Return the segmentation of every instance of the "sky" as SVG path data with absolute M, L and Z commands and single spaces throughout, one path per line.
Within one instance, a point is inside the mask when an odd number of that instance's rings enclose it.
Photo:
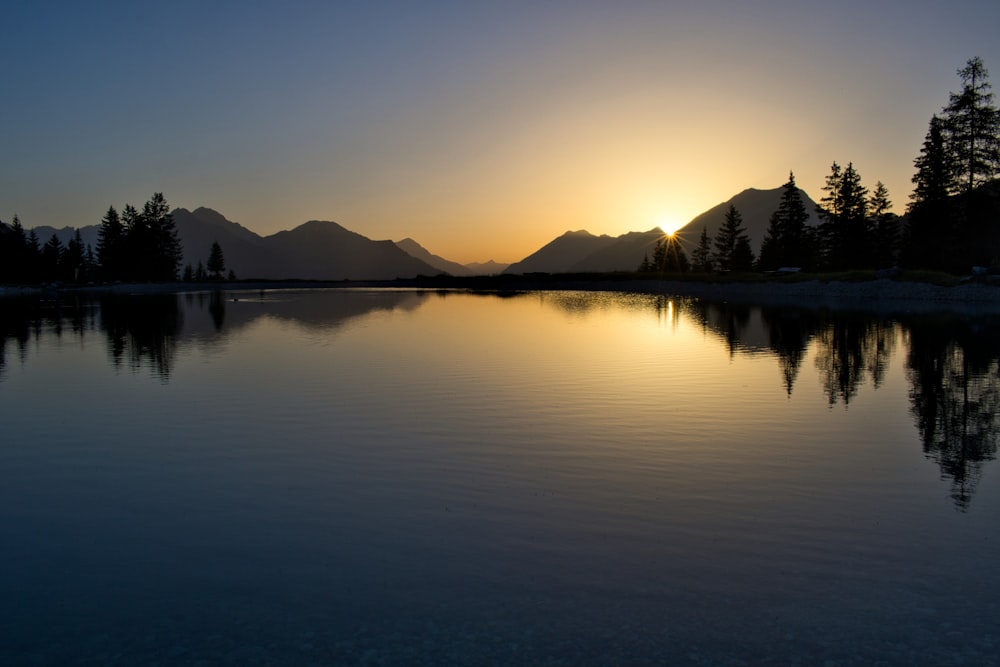
M 6 0 L 0 9 L 0 92 L 0 221 L 18 215 L 24 227 L 97 225 L 109 206 L 138 205 L 162 191 L 171 207 L 209 207 L 263 236 L 312 220 L 331 220 L 374 240 L 412 238 L 434 253 L 456 262 L 518 261 L 569 229 L 612 235 L 678 226 L 745 189 L 780 187 L 794 171 L 797 184 L 818 200 L 832 162 L 853 163 L 869 189 L 882 180 L 901 214 L 912 191 L 913 165 L 931 120 L 961 83 L 956 71 L 977 55 L 1000 83 L 1000 3 L 981 0 L 680 2 L 607 1 L 455 2 L 227 2 L 61 2 Z

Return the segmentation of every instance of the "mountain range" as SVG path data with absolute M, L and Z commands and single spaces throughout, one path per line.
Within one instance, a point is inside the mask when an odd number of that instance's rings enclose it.
M 646 232 L 631 232 L 617 237 L 593 235 L 586 231 L 568 231 L 524 259 L 509 266 L 505 273 L 517 274 L 538 272 L 549 273 L 635 271 L 646 257 L 651 258 L 657 241 L 664 235 L 658 227 Z M 779 207 L 783 187 L 768 190 L 748 189 L 697 216 L 674 233 L 689 257 L 697 244 L 703 227 L 712 239 L 724 221 L 725 213 L 732 204 L 740 213 L 754 252 L 758 254 L 769 224 L 770 216 Z M 801 188 L 799 192 L 806 209 L 810 214 L 809 225 L 816 225 L 819 221 L 815 214 L 816 204 Z
M 399 241 L 373 240 L 330 221 L 309 221 L 293 229 L 262 237 L 210 208 L 201 207 L 192 211 L 182 208 L 175 209 L 172 214 L 183 249 L 182 266 L 205 264 L 213 242 L 218 242 L 224 251 L 226 266 L 242 279 L 377 280 L 446 274 L 457 276 L 499 274 L 633 271 L 649 256 L 663 232 L 657 228 L 644 232 L 631 232 L 615 237 L 605 235 L 597 236 L 584 230 L 568 231 L 518 262 L 508 266 L 494 262 L 464 265 L 433 254 L 410 237 Z M 769 190 L 748 189 L 697 216 L 675 233 L 689 255 L 696 245 L 703 226 L 713 238 L 731 203 L 740 211 L 753 249 L 758 253 L 772 213 L 778 208 L 783 188 Z M 74 236 L 76 229 L 69 227 L 58 229 L 43 226 L 34 229 L 41 244 L 55 234 L 64 245 Z M 83 243 L 96 249 L 99 225 L 90 225 L 79 229 Z M 810 224 L 817 224 L 814 201 L 800 189 L 805 207 L 811 214 Z

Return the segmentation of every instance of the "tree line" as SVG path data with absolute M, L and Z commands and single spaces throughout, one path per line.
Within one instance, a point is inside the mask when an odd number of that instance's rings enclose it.
M 119 211 L 111 205 L 100 223 L 96 250 L 84 244 L 78 229 L 70 241 L 64 245 L 54 232 L 44 243 L 40 242 L 34 229 L 26 231 L 16 214 L 10 226 L 0 222 L 0 283 L 15 284 L 33 284 L 54 282 L 85 283 L 97 281 L 150 282 L 177 281 L 183 253 L 177 230 L 163 193 L 154 193 L 140 210 L 128 203 Z M 225 259 L 220 245 L 215 241 L 210 249 L 207 268 L 199 261 L 197 271 L 189 265 L 184 269 L 183 280 L 221 279 L 225 274 Z M 228 277 L 233 280 L 236 276 L 230 271 Z
M 676 237 L 666 236 L 657 242 L 652 259 L 646 257 L 638 270 L 663 272 L 770 271 L 790 266 L 806 271 L 836 271 L 891 268 L 930 269 L 963 274 L 973 267 L 1000 270 L 1000 181 L 995 180 L 1000 167 L 1000 113 L 995 106 L 984 62 L 975 56 L 958 72 L 962 85 L 939 114 L 933 114 L 920 154 L 915 160 L 914 189 L 904 218 L 892 213 L 888 190 L 881 180 L 869 191 L 852 162 L 843 167 L 834 160 L 823 187 L 824 195 L 815 211 L 820 221 L 816 227 L 808 224 L 810 217 L 792 172 L 783 187 L 778 209 L 771 215 L 758 258 L 754 256 L 740 212 L 731 204 L 713 239 L 704 227 L 689 260 Z

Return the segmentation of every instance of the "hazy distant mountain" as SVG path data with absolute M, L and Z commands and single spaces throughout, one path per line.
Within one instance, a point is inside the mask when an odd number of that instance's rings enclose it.
M 610 243 L 577 262 L 570 268 L 571 272 L 598 272 L 631 271 L 636 270 L 647 256 L 651 258 L 657 240 L 663 237 L 663 232 L 658 227 L 646 232 L 631 232 L 612 239 Z
M 182 268 L 187 265 L 197 268 L 199 262 L 206 266 L 213 241 L 218 242 L 223 250 L 227 271 L 232 270 L 240 278 L 261 276 L 266 273 L 269 262 L 269 253 L 263 238 L 239 224 L 228 220 L 221 214 L 209 208 L 201 207 L 191 211 L 181 208 L 175 209 L 172 214 L 182 246 L 183 253 Z
M 206 263 L 212 242 L 217 241 L 223 249 L 227 268 L 233 270 L 239 278 L 341 280 L 346 279 L 388 279 L 440 273 L 435 268 L 407 254 L 390 241 L 374 241 L 332 222 L 310 221 L 293 229 L 262 237 L 209 208 L 199 208 L 192 212 L 180 208 L 172 212 L 184 252 L 184 263 L 196 266 L 199 261 Z
M 575 266 L 592 254 L 608 247 L 614 242 L 614 238 L 606 235 L 596 236 L 584 230 L 568 231 L 525 258 L 508 266 L 504 273 L 517 274 L 541 272 L 548 273 L 563 273 L 573 271 Z
M 466 266 L 453 262 L 431 253 L 410 237 L 394 243 L 411 256 L 424 262 L 441 272 L 454 276 L 463 276 L 472 275 L 472 273 Z
M 465 265 L 472 275 L 496 275 L 502 273 L 508 268 L 509 264 L 498 263 L 492 260 L 485 262 L 470 263 Z
M 689 256 L 698 243 L 703 227 L 707 227 L 709 237 L 713 238 L 723 222 L 730 204 L 734 205 L 740 213 L 755 255 L 759 255 L 761 244 L 766 234 L 770 217 L 779 208 L 783 187 L 767 190 L 747 189 L 697 216 L 678 231 L 678 235 L 685 250 Z M 816 204 L 801 188 L 799 192 L 806 210 L 810 216 L 809 225 L 816 225 L 819 221 L 815 214 Z
M 435 275 L 441 272 L 428 264 L 408 254 L 391 241 L 374 241 L 330 221 L 310 221 L 289 231 L 283 231 L 265 238 L 269 264 L 265 274 L 245 276 L 261 278 L 286 278 L 328 280 L 355 279 L 393 279 L 399 277 L 414 277 L 418 275 Z
M 40 245 L 44 245 L 54 233 L 64 247 L 73 238 L 77 230 L 69 226 L 58 229 L 48 226 L 39 226 L 34 228 L 34 230 Z M 96 254 L 99 225 L 89 225 L 80 228 L 81 239 L 85 248 L 89 244 Z M 25 231 L 30 234 L 30 229 Z
M 596 236 L 586 231 L 567 232 L 519 262 L 510 265 L 504 272 L 512 274 L 538 272 L 552 273 L 632 271 L 636 270 L 647 255 L 651 256 L 656 241 L 664 235 L 658 227 L 646 232 L 632 232 L 616 237 L 606 235 Z
M 431 253 L 412 238 L 406 238 L 396 243 L 402 250 L 413 257 L 426 263 L 442 272 L 455 276 L 495 275 L 504 271 L 508 265 L 495 262 L 491 260 L 484 263 L 472 263 L 464 265 L 446 259 L 440 256 Z

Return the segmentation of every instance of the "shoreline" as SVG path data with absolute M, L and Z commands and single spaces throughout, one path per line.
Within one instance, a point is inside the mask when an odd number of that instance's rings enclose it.
M 523 291 L 616 291 L 647 294 L 658 294 L 709 301 L 796 308 L 838 310 L 858 310 L 876 313 L 954 311 L 971 315 L 1000 313 L 1000 286 L 976 282 L 947 286 L 885 278 L 865 281 L 811 280 L 781 281 L 737 281 L 727 282 L 588 276 L 501 276 L 470 278 L 437 277 L 387 280 L 330 281 L 260 280 L 202 283 L 123 283 L 103 285 L 22 287 L 0 286 L 0 298 L 62 298 L 73 294 L 92 295 L 143 295 L 214 291 L 342 289 L 403 289 L 450 290 L 474 292 Z

